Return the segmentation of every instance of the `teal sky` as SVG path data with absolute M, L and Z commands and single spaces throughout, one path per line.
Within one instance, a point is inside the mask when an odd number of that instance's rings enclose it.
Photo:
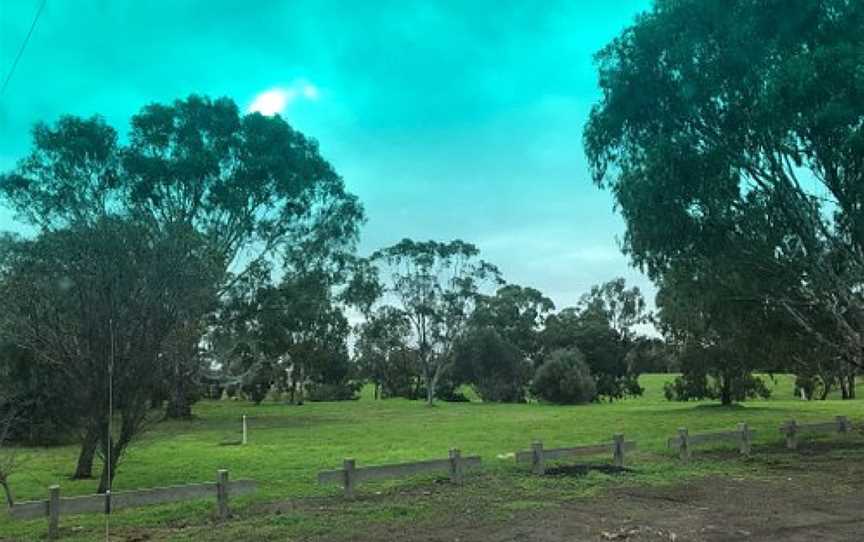
M 245 109 L 261 93 L 275 88 L 287 102 L 282 113 L 296 128 L 319 140 L 322 151 L 365 205 L 369 220 L 362 233 L 362 254 L 405 238 L 445 240 L 461 238 L 479 245 L 484 258 L 498 265 L 508 281 L 540 288 L 561 307 L 571 305 L 593 284 L 621 275 L 654 296 L 648 280 L 629 267 L 615 240 L 624 233 L 623 221 L 612 212 L 612 197 L 592 186 L 581 144 L 581 133 L 591 105 L 599 97 L 592 55 L 650 5 L 648 0 L 385 2 L 348 1 L 48 0 L 33 36 L 0 103 L 0 171 L 10 168 L 29 148 L 31 124 L 40 120 L 52 121 L 62 114 L 102 115 L 123 133 L 130 115 L 150 101 L 168 101 L 193 93 L 232 97 Z M 0 74 L 5 76 L 32 21 L 40 0 L 0 0 Z M 17 229 L 8 213 L 0 210 L 0 229 Z

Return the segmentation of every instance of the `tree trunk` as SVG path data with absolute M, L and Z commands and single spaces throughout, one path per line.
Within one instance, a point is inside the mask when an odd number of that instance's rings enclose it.
M 78 459 L 76 469 L 72 477 L 73 480 L 88 479 L 92 478 L 93 463 L 95 454 L 99 441 L 99 432 L 96 426 L 91 425 L 88 429 L 81 444 L 81 448 Z
M 721 404 L 725 406 L 729 406 L 732 404 L 731 379 L 724 375 L 721 378 Z
M 187 400 L 185 394 L 182 397 L 180 396 L 172 398 L 168 403 L 165 414 L 166 418 L 173 419 L 192 419 L 192 413 L 191 406 Z
M 3 489 L 5 494 L 7 504 L 9 509 L 12 509 L 14 505 L 14 498 L 10 487 L 5 477 L 0 480 L 0 485 Z
M 165 417 L 171 419 L 190 419 L 192 416 L 191 404 L 188 398 L 186 382 L 182 377 L 175 375 L 175 380 L 173 384 L 172 394 L 168 402 Z
M 856 376 L 855 372 L 848 375 L 848 391 L 849 399 L 856 399 Z
M 428 380 L 426 388 L 427 396 L 426 398 L 428 406 L 434 406 L 434 386 L 431 380 Z
M 426 400 L 428 406 L 433 406 L 434 402 L 435 393 L 436 379 L 434 373 L 430 373 L 428 367 L 424 372 L 424 377 L 426 388 Z
M 821 391 L 819 399 L 823 401 L 826 400 L 830 392 L 830 387 L 827 385 L 823 385 L 822 391 Z
M 171 389 L 165 416 L 170 419 L 190 419 L 192 416 L 191 403 L 189 399 L 188 389 L 189 379 L 192 378 L 188 371 L 184 371 L 184 363 L 178 359 L 174 361 L 173 379 L 170 385 Z
M 112 486 L 113 480 L 116 476 L 118 461 L 118 454 L 112 453 L 110 473 L 110 482 L 108 478 L 108 474 L 107 461 L 103 461 L 103 468 L 100 477 L 100 482 L 97 491 L 98 494 L 103 494 Z

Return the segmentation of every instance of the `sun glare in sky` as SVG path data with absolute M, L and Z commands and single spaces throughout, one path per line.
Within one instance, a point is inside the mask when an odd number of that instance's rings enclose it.
M 303 83 L 288 87 L 274 87 L 258 94 L 251 103 L 248 108 L 248 112 L 258 112 L 264 115 L 269 116 L 282 113 L 295 99 L 300 98 L 313 101 L 319 99 L 319 92 L 317 87 L 310 83 Z
M 284 111 L 290 101 L 295 98 L 296 92 L 290 89 L 274 88 L 258 94 L 248 108 L 249 112 L 259 112 L 264 115 L 271 116 Z

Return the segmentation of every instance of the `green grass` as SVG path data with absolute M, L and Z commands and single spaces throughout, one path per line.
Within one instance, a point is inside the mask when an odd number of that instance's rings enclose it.
M 259 406 L 233 401 L 203 402 L 196 405 L 193 422 L 162 422 L 135 444 L 122 463 L 115 484 L 116 491 L 214 480 L 218 468 L 229 468 L 231 479 L 258 479 L 261 489 L 256 496 L 237 500 L 236 511 L 255 520 L 237 520 L 225 527 L 227 540 L 253 539 L 348 529 L 369 523 L 416 521 L 452 504 L 453 496 L 436 490 L 431 498 L 375 500 L 344 504 L 337 499 L 320 499 L 340 494 L 339 486 L 317 486 L 316 472 L 339 467 L 344 457 L 355 457 L 359 466 L 446 457 L 449 448 L 459 447 L 464 455 L 482 455 L 485 474 L 470 476 L 459 498 L 482 502 L 491 515 L 505 518 L 516 511 L 545 507 L 552 500 L 588 494 L 618 482 L 608 476 L 593 473 L 581 479 L 538 479 L 527 475 L 527 466 L 516 467 L 509 453 L 530 447 L 531 440 L 540 439 L 547 448 L 609 441 L 613 432 L 622 432 L 640 448 L 632 460 L 637 468 L 628 483 L 665 483 L 708 474 L 735 471 L 759 477 L 761 470 L 749 462 L 717 456 L 681 467 L 663 445 L 682 425 L 694 432 L 731 429 L 739 422 L 746 422 L 758 432 L 753 444 L 756 452 L 768 445 L 776 449 L 781 441 L 777 428 L 782 421 L 793 417 L 801 422 L 830 420 L 836 415 L 846 415 L 857 422 L 864 418 L 864 401 L 801 401 L 793 397 L 791 376 L 777 377 L 772 398 L 729 408 L 702 402 L 670 403 L 663 398 L 662 387 L 669 375 L 644 375 L 641 381 L 646 390 L 644 397 L 607 404 L 573 406 L 440 403 L 432 409 L 419 402 L 400 400 L 373 401 L 365 390 L 360 401 L 343 403 L 308 403 L 300 407 L 266 403 Z M 94 493 L 97 481 L 69 481 L 78 449 L 73 446 L 19 450 L 27 463 L 10 479 L 18 501 L 46 498 L 48 485 L 59 483 L 65 496 Z M 187 526 L 170 535 L 179 541 L 208 532 L 213 504 L 203 502 L 147 507 L 116 513 L 111 522 L 121 528 L 151 529 L 160 525 Z M 15 522 L 0 513 L 0 539 L 30 539 L 44 536 L 46 521 Z M 91 540 L 104 519 L 84 515 L 62 518 L 65 540 Z M 358 493 L 368 495 L 422 492 L 432 478 L 416 480 L 361 484 Z M 288 499 L 301 504 L 283 513 L 254 516 L 255 504 Z M 225 446 L 221 442 L 240 439 L 240 416 L 249 415 L 249 443 L 245 446 Z M 324 503 L 339 510 L 339 514 L 324 514 L 304 502 Z M 514 493 L 499 503 L 495 493 L 504 490 Z

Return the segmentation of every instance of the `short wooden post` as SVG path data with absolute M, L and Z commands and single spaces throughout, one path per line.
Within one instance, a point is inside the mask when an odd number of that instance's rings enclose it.
M 462 485 L 463 481 L 463 465 L 461 457 L 461 451 L 458 449 L 452 449 L 449 451 L 450 467 L 450 477 L 452 482 L 458 485 Z
M 356 480 L 355 466 L 356 464 L 354 459 L 346 459 L 343 461 L 344 479 L 344 495 L 346 499 L 354 499 L 354 491 Z
M 245 445 L 247 444 L 247 419 L 246 415 L 242 415 L 242 444 Z
M 790 420 L 784 425 L 784 429 L 786 440 L 786 445 L 787 449 L 793 450 L 797 449 L 798 439 L 798 428 L 797 424 L 795 420 Z
M 737 427 L 740 433 L 739 442 L 739 450 L 741 454 L 745 456 L 749 456 L 751 452 L 752 444 L 752 435 L 749 429 L 748 424 L 744 423 L 739 423 Z
M 534 474 L 541 475 L 545 474 L 545 461 L 543 451 L 543 446 L 541 441 L 534 441 L 532 444 L 532 470 Z
M 48 538 L 53 540 L 59 537 L 60 500 L 60 485 L 52 485 L 49 489 L 48 513 L 49 517 Z
M 678 428 L 679 444 L 680 444 L 679 451 L 679 457 L 681 461 L 686 462 L 690 460 L 691 456 L 691 452 L 689 440 L 689 433 L 687 428 L 681 427 L 683 428 Z
M 838 426 L 838 433 L 848 433 L 851 429 L 851 425 L 848 420 L 847 416 L 838 416 L 835 418 Z
M 613 435 L 614 448 L 613 451 L 613 465 L 617 467 L 623 467 L 625 459 L 624 442 L 624 435 L 619 433 Z
M 224 469 L 217 470 L 217 501 L 218 515 L 220 520 L 224 521 L 228 519 L 230 513 L 229 508 L 228 479 L 229 479 L 228 471 Z

